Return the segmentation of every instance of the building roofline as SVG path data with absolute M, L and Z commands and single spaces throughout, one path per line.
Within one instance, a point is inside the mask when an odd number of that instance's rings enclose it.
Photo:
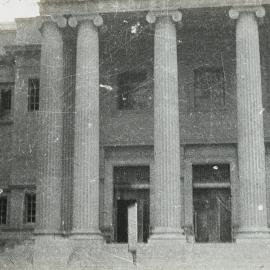
M 16 24 L 18 22 L 33 21 L 37 20 L 37 19 L 39 16 L 40 15 L 33 17 L 21 17 L 15 18 L 15 19 Z
M 17 29 L 17 27 L 15 22 L 1 22 L 0 25 L 0 31 L 16 31 Z

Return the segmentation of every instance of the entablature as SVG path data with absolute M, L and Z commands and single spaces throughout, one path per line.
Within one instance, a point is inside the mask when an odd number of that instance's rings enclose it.
M 40 0 L 40 11 L 41 15 L 62 14 L 71 14 L 94 13 L 130 12 L 139 11 L 148 11 L 184 9 L 215 7 L 243 6 L 258 5 L 266 5 L 270 4 L 270 0 L 249 0 L 245 1 L 241 0 L 202 0 L 198 1 L 182 0 L 172 0 L 168 1 L 160 0 L 133 0 L 131 1 L 123 0 L 58 0 Z

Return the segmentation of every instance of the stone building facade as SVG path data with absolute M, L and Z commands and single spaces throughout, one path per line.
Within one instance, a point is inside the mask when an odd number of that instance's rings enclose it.
M 0 37 L 1 142 L 0 183 L 2 191 L 0 199 L 0 238 L 4 241 L 34 239 L 36 245 L 55 247 L 57 242 L 82 240 L 88 243 L 125 243 L 127 239 L 127 211 L 129 204 L 135 200 L 138 204 L 138 241 L 148 245 L 166 245 L 173 240 L 182 243 L 259 242 L 269 239 L 270 209 L 269 189 L 270 165 L 269 147 L 270 137 L 270 96 L 269 19 L 270 9 L 267 1 L 247 3 L 243 1 L 220 2 L 212 0 L 196 1 L 109 1 L 42 0 L 40 4 L 40 17 L 16 20 L 16 25 L 1 25 Z

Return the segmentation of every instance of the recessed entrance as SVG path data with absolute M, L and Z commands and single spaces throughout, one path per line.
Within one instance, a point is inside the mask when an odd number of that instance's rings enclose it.
M 195 241 L 198 242 L 229 242 L 232 240 L 231 221 L 231 202 L 230 175 L 229 165 L 219 164 L 214 164 L 212 165 L 197 165 L 193 166 L 193 217 Z
M 147 242 L 149 235 L 149 167 L 147 166 L 122 166 L 120 167 L 115 167 L 114 170 L 114 239 L 120 243 L 124 243 L 128 241 L 128 208 L 132 203 L 137 202 L 138 208 L 138 214 L 137 212 L 138 220 L 138 242 Z

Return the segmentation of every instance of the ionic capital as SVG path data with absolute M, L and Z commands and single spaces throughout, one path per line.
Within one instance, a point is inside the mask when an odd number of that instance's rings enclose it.
M 40 16 L 37 20 L 38 29 L 41 31 L 44 24 L 47 23 L 55 23 L 60 28 L 62 28 L 66 27 L 67 23 L 67 19 L 63 16 L 57 15 L 53 16 Z
M 231 19 L 238 19 L 241 13 L 253 13 L 255 14 L 257 18 L 263 18 L 265 15 L 265 8 L 262 6 L 254 6 L 240 7 L 236 6 L 238 7 L 232 7 L 229 11 L 229 15 Z
M 146 17 L 147 22 L 152 24 L 156 22 L 157 17 L 171 17 L 174 22 L 180 22 L 182 19 L 182 13 L 178 10 L 162 10 L 160 11 L 149 11 Z
M 68 23 L 70 27 L 75 28 L 80 22 L 87 21 L 92 21 L 94 25 L 98 27 L 103 25 L 103 17 L 98 14 L 87 14 L 83 15 L 73 15 L 68 19 Z

